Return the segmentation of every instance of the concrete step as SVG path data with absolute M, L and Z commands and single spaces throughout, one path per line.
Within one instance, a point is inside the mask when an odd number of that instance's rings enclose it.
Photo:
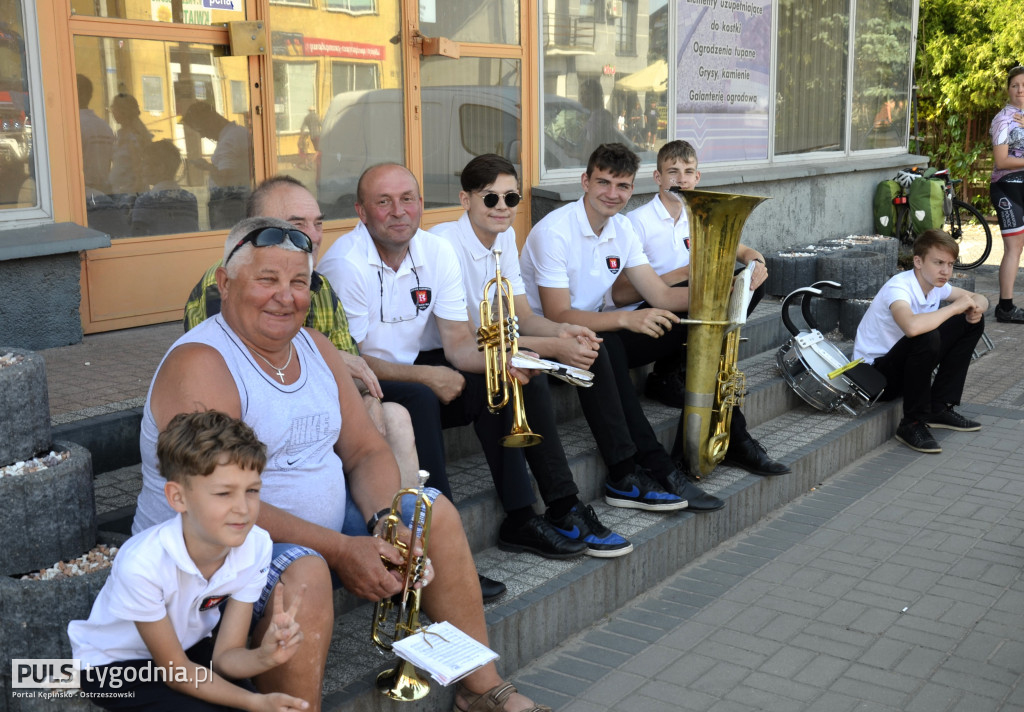
M 506 674 L 555 647 L 566 637 L 588 627 L 694 559 L 814 487 L 847 464 L 891 438 L 899 417 L 899 405 L 887 402 L 857 418 L 825 414 L 799 404 L 751 429 L 773 454 L 791 465 L 793 473 L 779 478 L 760 478 L 733 468 L 719 466 L 701 485 L 728 502 L 724 510 L 708 514 L 680 513 L 665 515 L 610 508 L 597 498 L 592 502 L 604 522 L 633 541 L 635 551 L 624 557 L 607 560 L 587 558 L 569 562 L 548 561 L 529 554 L 510 554 L 491 547 L 476 551 L 475 559 L 481 572 L 505 582 L 511 592 L 486 608 L 492 647 L 503 654 L 498 666 Z M 371 607 L 363 604 L 339 616 L 328 663 L 325 710 L 383 712 L 389 704 L 371 688 L 375 674 L 389 664 L 376 655 L 368 641 Z M 437 686 L 427 699 L 408 708 L 416 710 L 451 709 L 453 691 Z M 473 517 L 477 503 L 458 502 L 464 517 Z M 668 438 L 672 431 L 662 424 L 662 436 Z M 468 532 L 475 528 L 467 521 Z

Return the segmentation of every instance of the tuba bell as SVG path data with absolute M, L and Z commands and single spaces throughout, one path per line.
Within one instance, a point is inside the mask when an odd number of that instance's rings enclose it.
M 421 630 L 419 619 L 421 590 L 413 587 L 423 575 L 428 550 L 432 503 L 423 490 L 430 473 L 420 469 L 418 476 L 418 487 L 399 490 L 394 497 L 389 514 L 385 517 L 381 537 L 399 550 L 404 560 L 398 569 L 404 580 L 403 591 L 376 603 L 371 628 L 371 639 L 382 652 L 390 652 L 394 643 Z M 396 701 L 420 700 L 430 692 L 429 682 L 422 678 L 410 662 L 402 659 L 397 666 L 379 673 L 376 682 L 378 691 Z M 408 495 L 415 496 L 412 533 L 407 546 L 398 536 L 401 525 L 402 497 Z M 418 537 L 422 542 L 422 554 L 415 555 L 413 545 Z M 383 559 L 385 566 L 390 569 L 397 568 L 390 560 Z M 397 612 L 392 623 L 392 614 L 397 605 Z
M 480 326 L 477 331 L 478 350 L 483 351 L 485 355 L 488 408 L 494 414 L 511 402 L 513 410 L 513 423 L 511 433 L 503 437 L 501 443 L 506 447 L 525 447 L 539 444 L 543 440 L 542 436 L 531 431 L 526 419 L 521 382 L 507 372 L 511 360 L 518 352 L 518 319 L 515 313 L 513 294 L 510 282 L 502 276 L 500 266 L 501 249 L 494 249 L 496 275 L 485 284 L 479 308 Z
M 690 217 L 689 319 L 682 321 L 688 325 L 684 408 L 680 416 L 673 455 L 684 454 L 691 474 L 698 477 L 706 475 L 724 459 L 728 445 L 733 406 L 741 405 L 745 389 L 745 376 L 736 367 L 740 339 L 737 322 L 729 317 L 730 295 L 733 284 L 733 270 L 743 225 L 754 208 L 767 198 L 763 197 L 693 190 L 686 191 L 684 203 Z

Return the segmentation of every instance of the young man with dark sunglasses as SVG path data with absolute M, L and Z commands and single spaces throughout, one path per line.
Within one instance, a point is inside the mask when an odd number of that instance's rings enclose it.
M 471 160 L 462 170 L 460 201 L 466 212 L 456 221 L 436 225 L 429 231 L 445 238 L 454 249 L 459 259 L 470 320 L 474 329 L 480 328 L 480 315 L 476 305 L 483 301 L 485 285 L 496 276 L 496 263 L 500 265 L 502 276 L 508 280 L 514 309 L 519 325 L 519 347 L 576 368 L 588 370 L 599 353 L 600 341 L 591 330 L 579 326 L 552 322 L 530 311 L 520 273 L 515 231 L 512 227 L 521 198 L 516 170 L 511 162 L 495 154 L 484 154 Z M 525 413 L 532 430 L 545 438 L 541 445 L 526 449 L 525 454 L 532 471 L 543 471 L 544 462 L 534 462 L 540 457 L 562 473 L 553 483 L 540 477 L 541 494 L 547 507 L 545 515 L 562 535 L 587 543 L 587 555 L 609 558 L 629 553 L 633 547 L 628 541 L 603 525 L 592 507 L 581 502 L 559 439 L 547 379 L 538 376 L 524 388 Z

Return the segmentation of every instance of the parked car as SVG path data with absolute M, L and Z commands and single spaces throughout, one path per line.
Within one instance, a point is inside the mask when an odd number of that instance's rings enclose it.
M 474 157 L 486 153 L 498 153 L 520 167 L 520 89 L 513 87 L 440 86 L 424 88 L 421 93 L 421 115 L 423 128 L 424 200 L 427 207 L 458 205 L 461 169 Z M 402 92 L 397 88 L 339 93 L 333 98 L 325 114 L 320 142 L 320 168 L 317 181 L 318 199 L 327 218 L 354 217 L 355 192 L 359 176 L 367 167 L 384 162 L 404 163 L 404 138 Z M 590 112 L 574 100 L 550 95 L 545 99 L 544 122 L 544 153 L 546 169 L 585 167 L 591 148 L 585 145 L 585 132 Z M 619 140 L 635 151 L 638 147 L 616 130 L 609 140 Z

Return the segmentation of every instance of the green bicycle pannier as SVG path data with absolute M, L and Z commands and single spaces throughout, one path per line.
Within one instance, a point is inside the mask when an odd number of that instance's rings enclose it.
M 926 177 L 922 177 L 911 182 L 907 190 L 908 206 L 910 213 L 911 225 L 916 235 L 928 229 L 941 228 L 944 222 L 943 202 L 944 196 L 944 182 Z
M 900 185 L 894 180 L 884 180 L 879 183 L 874 194 L 873 203 L 874 229 L 876 234 L 890 237 L 895 235 L 896 225 L 896 207 L 893 202 L 902 192 Z

